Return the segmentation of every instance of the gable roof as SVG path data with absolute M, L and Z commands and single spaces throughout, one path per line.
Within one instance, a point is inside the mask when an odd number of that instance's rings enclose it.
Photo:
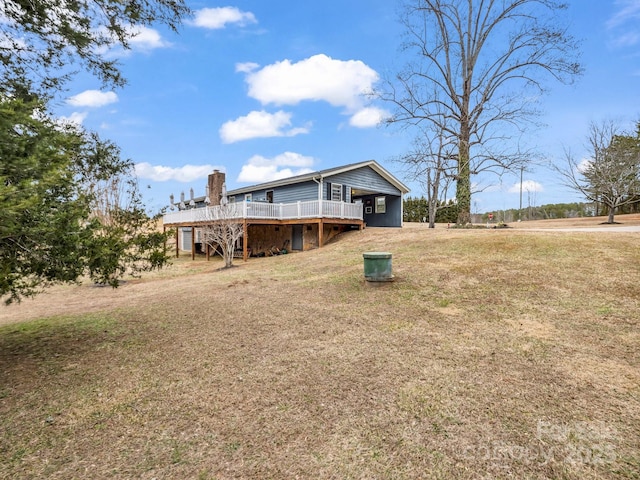
M 323 170 L 281 179 L 232 190 L 227 192 L 228 195 L 237 195 L 252 192 L 258 190 L 269 189 L 282 186 L 305 182 L 320 178 L 326 178 L 368 166 L 378 173 L 378 174 L 404 194 L 408 193 L 411 190 L 381 166 L 374 160 L 369 160 L 363 162 L 355 163 Z

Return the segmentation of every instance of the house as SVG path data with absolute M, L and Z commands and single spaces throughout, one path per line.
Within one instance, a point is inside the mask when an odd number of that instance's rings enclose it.
M 208 176 L 207 195 L 184 202 L 184 197 L 178 205 L 178 211 L 165 214 L 163 219 L 165 227 L 176 228 L 176 255 L 180 249 L 192 252 L 192 257 L 200 245 L 198 227 L 220 221 L 221 212 L 229 213 L 243 225 L 243 235 L 237 247 L 245 260 L 250 255 L 268 254 L 273 248 L 302 251 L 320 247 L 334 236 L 346 230 L 368 226 L 381 227 L 401 227 L 403 215 L 403 196 L 410 190 L 374 160 L 370 160 L 232 190 L 225 192 L 225 174 L 216 170 Z M 224 211 L 220 205 L 225 204 Z

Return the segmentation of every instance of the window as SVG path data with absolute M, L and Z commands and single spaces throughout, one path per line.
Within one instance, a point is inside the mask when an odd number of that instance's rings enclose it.
M 252 194 L 250 193 L 246 194 L 245 195 L 245 202 L 251 202 L 252 200 Z
M 266 199 L 267 203 L 273 203 L 273 201 L 274 191 L 272 190 L 268 190 L 270 191 L 266 191 Z
M 375 213 L 386 213 L 386 197 L 382 196 L 383 197 L 376 197 L 375 200 Z
M 329 198 L 333 201 L 342 201 L 342 184 L 338 184 L 332 183 L 331 186 L 331 198 Z

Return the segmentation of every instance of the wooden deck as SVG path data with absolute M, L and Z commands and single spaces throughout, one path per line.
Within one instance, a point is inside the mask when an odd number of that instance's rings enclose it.
M 362 203 L 352 203 L 329 201 L 322 201 L 311 201 L 282 204 L 277 204 L 257 202 L 243 202 L 231 203 L 225 206 L 212 206 L 204 208 L 196 208 L 166 213 L 163 217 L 164 227 L 191 227 L 192 233 L 192 258 L 195 258 L 195 229 L 200 226 L 223 221 L 235 221 L 243 224 L 243 258 L 246 262 L 248 255 L 248 225 L 275 225 L 316 224 L 318 228 L 318 248 L 323 246 L 324 224 L 339 224 L 356 226 L 360 229 L 364 228 L 363 207 Z M 176 228 L 176 256 L 179 252 L 179 244 L 178 231 Z
M 195 226 L 223 220 L 229 220 L 234 219 L 243 220 L 247 219 L 265 221 L 290 221 L 297 224 L 299 220 L 318 219 L 330 219 L 363 221 L 363 206 L 359 203 L 351 203 L 321 200 L 312 201 L 280 204 L 256 202 L 244 202 L 230 203 L 224 207 L 218 206 L 212 206 L 204 208 L 196 208 L 166 213 L 163 217 L 163 223 L 167 226 Z

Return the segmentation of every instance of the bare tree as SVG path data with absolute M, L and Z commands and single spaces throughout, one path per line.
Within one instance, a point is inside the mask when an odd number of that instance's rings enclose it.
M 459 209 L 458 224 L 468 224 L 471 218 L 471 176 L 486 171 L 498 173 L 527 161 L 528 152 L 522 152 L 516 139 L 522 136 L 525 128 L 537 112 L 533 107 L 535 100 L 544 90 L 542 80 L 547 76 L 568 83 L 582 70 L 576 60 L 577 44 L 562 25 L 557 25 L 557 14 L 567 5 L 555 0 L 406 0 L 401 19 L 406 31 L 404 50 L 416 53 L 416 59 L 408 64 L 379 96 L 395 105 L 395 111 L 388 123 L 406 125 L 429 123 L 455 137 L 457 143 L 456 174 L 456 198 Z
M 602 204 L 608 208 L 608 218 L 607 223 L 614 223 L 614 216 L 617 208 L 626 204 L 637 202 L 640 195 L 640 121 L 636 126 L 636 135 L 625 134 L 614 121 L 606 121 L 599 124 L 594 123 L 590 125 L 587 141 L 589 153 L 587 158 L 579 160 L 569 151 L 565 152 L 566 162 L 564 166 L 554 166 L 555 170 L 561 175 L 568 187 L 579 192 L 591 201 Z
M 434 228 L 438 207 L 446 202 L 446 196 L 454 175 L 454 168 L 453 161 L 456 157 L 455 152 L 457 145 L 452 139 L 445 136 L 446 132 L 439 130 L 424 133 L 414 140 L 414 148 L 408 153 L 397 159 L 407 167 L 407 176 L 416 181 L 424 188 L 427 193 L 428 221 L 429 228 Z
M 212 248 L 221 255 L 225 264 L 225 268 L 229 268 L 233 266 L 233 261 L 236 242 L 243 236 L 243 224 L 240 220 L 241 204 L 223 202 L 223 204 L 211 207 L 200 209 L 200 220 L 207 222 L 201 229 L 203 243 Z

